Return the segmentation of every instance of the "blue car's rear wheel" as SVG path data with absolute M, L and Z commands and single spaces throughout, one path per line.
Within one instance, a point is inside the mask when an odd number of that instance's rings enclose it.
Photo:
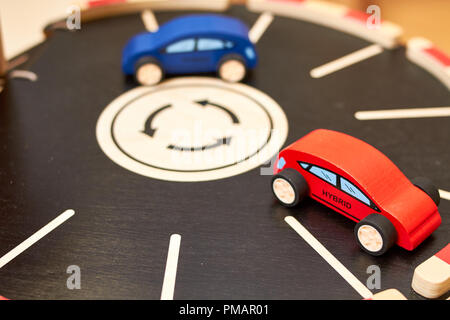
M 156 59 L 150 57 L 146 57 L 139 60 L 136 64 L 135 73 L 135 77 L 137 82 L 142 85 L 150 86 L 158 84 L 162 80 L 164 76 L 164 72 L 159 63 Z

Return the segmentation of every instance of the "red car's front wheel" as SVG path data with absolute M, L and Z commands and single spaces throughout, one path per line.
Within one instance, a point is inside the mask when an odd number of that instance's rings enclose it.
M 273 193 L 280 203 L 287 207 L 291 207 L 295 206 L 307 195 L 308 191 L 308 186 L 306 181 L 302 175 L 294 169 L 289 168 L 280 172 L 272 178 L 272 189 Z

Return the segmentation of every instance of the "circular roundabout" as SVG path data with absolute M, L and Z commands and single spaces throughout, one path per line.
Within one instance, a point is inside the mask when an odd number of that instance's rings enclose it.
M 369 49 L 371 57 L 321 77 L 311 77 L 311 71 L 339 58 L 374 45 L 370 41 L 331 28 L 277 13 L 256 44 L 260 64 L 246 76 L 244 83 L 226 83 L 213 74 L 181 77 L 169 76 L 156 86 L 142 87 L 122 74 L 120 62 L 122 49 L 130 37 L 146 30 L 139 11 L 83 23 L 81 30 L 74 32 L 49 27 L 53 33 L 45 42 L 26 53 L 33 58 L 20 67 L 36 74 L 39 80 L 32 82 L 10 78 L 0 96 L 0 144 L 2 148 L 0 176 L 4 186 L 0 192 L 0 235 L 3 256 L 66 209 L 73 209 L 76 213 L 48 235 L 0 269 L 0 294 L 11 299 L 160 299 L 171 236 L 181 235 L 174 299 L 361 299 L 361 294 L 334 271 L 327 262 L 283 220 L 292 215 L 365 285 L 370 265 L 380 266 L 382 274 L 382 289 L 397 288 L 410 299 L 421 298 L 410 289 L 413 268 L 448 244 L 450 201 L 443 199 L 439 207 L 443 224 L 412 253 L 394 246 L 385 256 L 373 257 L 360 250 L 354 240 L 354 223 L 315 201 L 306 200 L 293 210 L 279 205 L 272 194 L 270 161 L 278 151 L 314 129 L 325 128 L 340 131 L 362 139 L 382 151 L 409 177 L 428 176 L 442 190 L 450 190 L 449 116 L 376 118 L 366 112 L 396 109 L 444 107 L 450 103 L 450 93 L 445 85 L 407 58 L 405 47 Z M 259 19 L 262 10 L 240 6 L 231 6 L 221 13 L 238 18 L 250 27 Z M 157 7 L 153 14 L 160 25 L 180 15 L 200 12 L 195 8 L 163 10 Z M 82 275 L 82 290 L 66 289 L 67 267 L 78 265 Z M 372 230 L 362 230 L 370 246 L 379 246 L 379 240 Z M 279 184 L 280 196 L 292 201 L 289 187 Z M 240 76 L 224 70 L 232 78 Z

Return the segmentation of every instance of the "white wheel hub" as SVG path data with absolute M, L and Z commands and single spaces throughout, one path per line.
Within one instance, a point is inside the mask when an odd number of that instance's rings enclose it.
M 155 85 L 161 81 L 163 74 L 161 69 L 157 64 L 153 63 L 147 63 L 139 67 L 136 73 L 136 77 L 139 83 L 143 85 Z
M 276 178 L 274 181 L 272 186 L 273 188 L 274 193 L 278 199 L 282 202 L 286 204 L 292 204 L 295 200 L 295 191 L 291 184 L 287 181 L 284 179 L 280 178 Z
M 363 245 L 364 248 L 371 252 L 377 252 L 381 250 L 383 246 L 383 240 L 381 234 L 373 227 L 369 225 L 363 225 L 359 227 L 357 234 L 359 242 Z
M 244 65 L 241 61 L 237 60 L 229 60 L 225 62 L 220 66 L 219 75 L 220 77 L 225 80 L 231 82 L 238 82 L 242 80 L 245 76 L 246 72 L 246 69 Z

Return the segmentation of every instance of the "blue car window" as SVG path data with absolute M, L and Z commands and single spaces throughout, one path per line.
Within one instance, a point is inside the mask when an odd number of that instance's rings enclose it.
M 197 46 L 197 50 L 201 51 L 212 50 L 219 50 L 224 49 L 225 45 L 223 41 L 218 39 L 214 39 L 202 38 L 198 40 Z
M 189 52 L 194 51 L 195 45 L 195 39 L 191 38 L 192 39 L 187 39 L 176 42 L 168 46 L 167 45 L 166 52 L 169 53 L 178 53 Z
M 367 205 L 370 206 L 370 200 L 355 186 L 351 183 L 345 179 L 341 177 L 340 179 L 341 183 L 341 187 L 342 191 L 343 191 L 354 197 L 358 199 Z
M 327 170 L 314 166 L 312 166 L 310 170 L 310 172 L 322 179 L 330 183 L 335 186 L 336 186 L 336 182 L 337 178 L 336 174 L 333 173 Z

